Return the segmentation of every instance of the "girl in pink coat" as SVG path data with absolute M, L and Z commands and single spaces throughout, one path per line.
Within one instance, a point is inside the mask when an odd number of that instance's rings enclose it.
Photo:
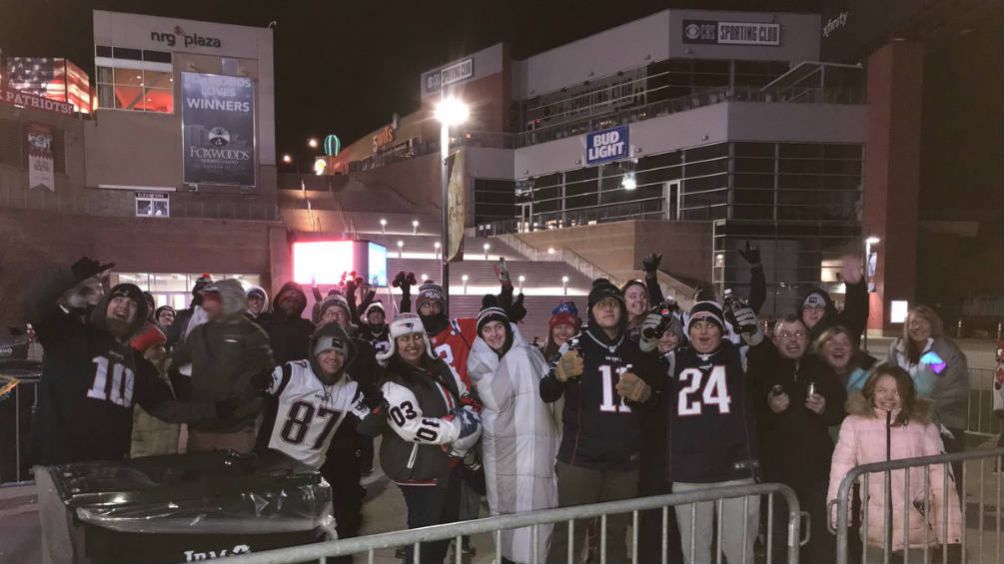
M 827 500 L 836 499 L 841 481 L 853 467 L 870 463 L 943 454 L 944 446 L 936 425 L 931 422 L 932 407 L 929 401 L 917 397 L 910 375 L 897 366 L 881 365 L 874 370 L 861 393 L 854 393 L 848 398 L 847 411 L 832 458 Z M 922 562 L 925 544 L 933 549 L 942 544 L 959 544 L 961 540 L 961 509 L 953 478 L 949 472 L 948 498 L 944 496 L 944 479 L 945 465 L 940 464 L 927 467 L 929 491 L 925 500 L 925 467 L 909 468 L 909 491 L 906 491 L 905 470 L 894 470 L 891 475 L 891 550 L 912 563 L 919 553 Z M 861 530 L 867 561 L 882 561 L 886 535 L 884 473 L 870 474 L 866 501 L 862 500 L 863 511 L 867 511 L 867 531 Z M 904 527 L 907 511 L 909 515 L 909 539 L 904 539 Z M 943 534 L 947 506 L 947 537 Z

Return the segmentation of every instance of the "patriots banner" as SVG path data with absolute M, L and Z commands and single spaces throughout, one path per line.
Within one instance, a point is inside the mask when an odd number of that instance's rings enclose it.
M 82 69 L 67 59 L 61 58 L 31 57 L 11 57 L 6 59 L 6 84 L 7 88 L 31 95 L 71 104 L 76 112 L 90 113 L 91 103 L 89 77 Z
M 29 188 L 47 188 L 54 192 L 54 163 L 52 147 L 53 143 L 53 137 L 51 129 L 47 125 L 31 123 L 28 129 L 28 147 L 29 151 L 28 162 Z
M 183 72 L 182 77 L 182 126 L 184 183 L 195 185 L 222 185 L 252 187 L 256 185 L 255 106 L 255 87 L 251 78 Z

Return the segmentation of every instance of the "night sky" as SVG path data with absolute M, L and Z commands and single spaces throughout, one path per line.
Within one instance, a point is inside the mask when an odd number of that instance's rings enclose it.
M 421 72 L 501 41 L 509 43 L 511 56 L 520 59 L 672 6 L 745 10 L 818 12 L 821 6 L 843 0 L 535 0 L 435 0 L 417 1 L 251 0 L 116 0 L 0 0 L 0 48 L 7 55 L 68 57 L 93 75 L 92 8 L 257 26 L 276 21 L 278 151 L 306 156 L 305 139 L 334 132 L 347 144 L 390 121 L 392 114 L 406 115 L 419 107 L 418 78 Z M 998 214 L 1002 210 L 1001 183 L 1002 158 L 1001 19 L 999 11 L 973 31 L 949 43 L 932 47 L 926 61 L 922 208 L 942 217 L 958 206 Z M 942 198 L 947 187 L 954 197 Z

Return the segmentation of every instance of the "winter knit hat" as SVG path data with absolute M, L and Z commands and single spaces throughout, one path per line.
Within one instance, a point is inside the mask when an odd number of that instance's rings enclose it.
M 548 323 L 549 329 L 549 334 L 557 325 L 571 325 L 577 332 L 581 326 L 581 320 L 574 302 L 568 301 L 561 303 L 552 310 L 550 319 Z
M 479 337 L 482 329 L 486 324 L 492 321 L 498 321 L 507 327 L 510 321 L 504 309 L 499 306 L 497 298 L 493 295 L 486 295 L 482 301 L 482 308 L 477 317 L 476 326 Z
M 426 352 L 430 358 L 436 358 L 432 351 L 431 343 L 429 339 L 421 319 L 418 315 L 411 313 L 402 313 L 395 318 L 389 325 L 389 347 L 385 352 L 376 354 L 376 358 L 382 365 L 386 365 L 389 360 L 396 354 L 396 338 L 402 336 L 415 333 L 420 333 L 423 337 L 426 347 Z
M 90 315 L 91 322 L 102 329 L 108 330 L 107 308 L 112 299 L 119 297 L 125 297 L 131 299 L 136 305 L 136 316 L 128 334 L 133 336 L 147 321 L 147 304 L 142 291 L 138 286 L 130 283 L 122 283 L 112 287 L 92 311 Z
M 335 323 L 329 323 L 319 328 L 311 335 L 309 345 L 310 354 L 309 363 L 315 375 L 323 382 L 329 385 L 333 384 L 342 377 L 346 369 L 350 365 L 357 355 L 357 347 L 342 327 Z M 324 351 L 333 349 L 337 350 L 343 355 L 344 359 L 341 370 L 334 376 L 329 377 L 324 374 L 317 360 L 317 356 Z
M 323 317 L 325 312 L 331 307 L 337 306 L 343 309 L 350 320 L 351 320 L 351 310 L 347 298 L 340 294 L 334 294 L 325 298 L 321 303 L 318 313 L 319 319 Z
M 152 347 L 166 342 L 166 337 L 162 331 L 154 324 L 150 323 L 145 326 L 138 334 L 131 339 L 130 346 L 135 350 L 142 353 Z
M 192 295 L 196 296 L 201 293 L 202 289 L 213 282 L 211 275 L 207 273 L 203 273 L 195 282 L 192 291 Z
M 593 281 L 593 285 L 588 295 L 588 306 L 590 310 L 598 303 L 604 299 L 609 298 L 614 298 L 623 305 L 624 303 L 623 293 L 612 283 L 608 279 L 600 278 Z
M 828 302 L 824 296 L 823 296 L 821 291 L 812 291 L 804 299 L 800 307 L 800 310 L 809 307 L 826 309 L 828 306 Z
M 711 322 L 718 326 L 724 336 L 725 330 L 725 324 L 723 320 L 723 310 L 721 305 L 716 302 L 710 301 L 701 301 L 694 304 L 690 312 L 686 327 L 686 333 L 689 335 L 692 325 L 697 321 L 703 320 Z
M 439 302 L 445 306 L 446 301 L 443 287 L 430 281 L 427 281 L 419 287 L 419 292 L 415 302 L 416 306 L 416 311 L 420 311 L 423 304 L 429 302 Z

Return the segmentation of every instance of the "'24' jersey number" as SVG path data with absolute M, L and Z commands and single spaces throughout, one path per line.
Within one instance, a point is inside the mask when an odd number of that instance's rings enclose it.
M 726 377 L 726 367 L 718 365 L 713 367 L 708 374 L 696 368 L 687 368 L 680 373 L 679 379 L 684 388 L 680 390 L 678 397 L 678 415 L 683 416 L 701 415 L 705 406 L 716 406 L 720 414 L 726 414 L 730 413 L 731 398 L 728 392 Z

